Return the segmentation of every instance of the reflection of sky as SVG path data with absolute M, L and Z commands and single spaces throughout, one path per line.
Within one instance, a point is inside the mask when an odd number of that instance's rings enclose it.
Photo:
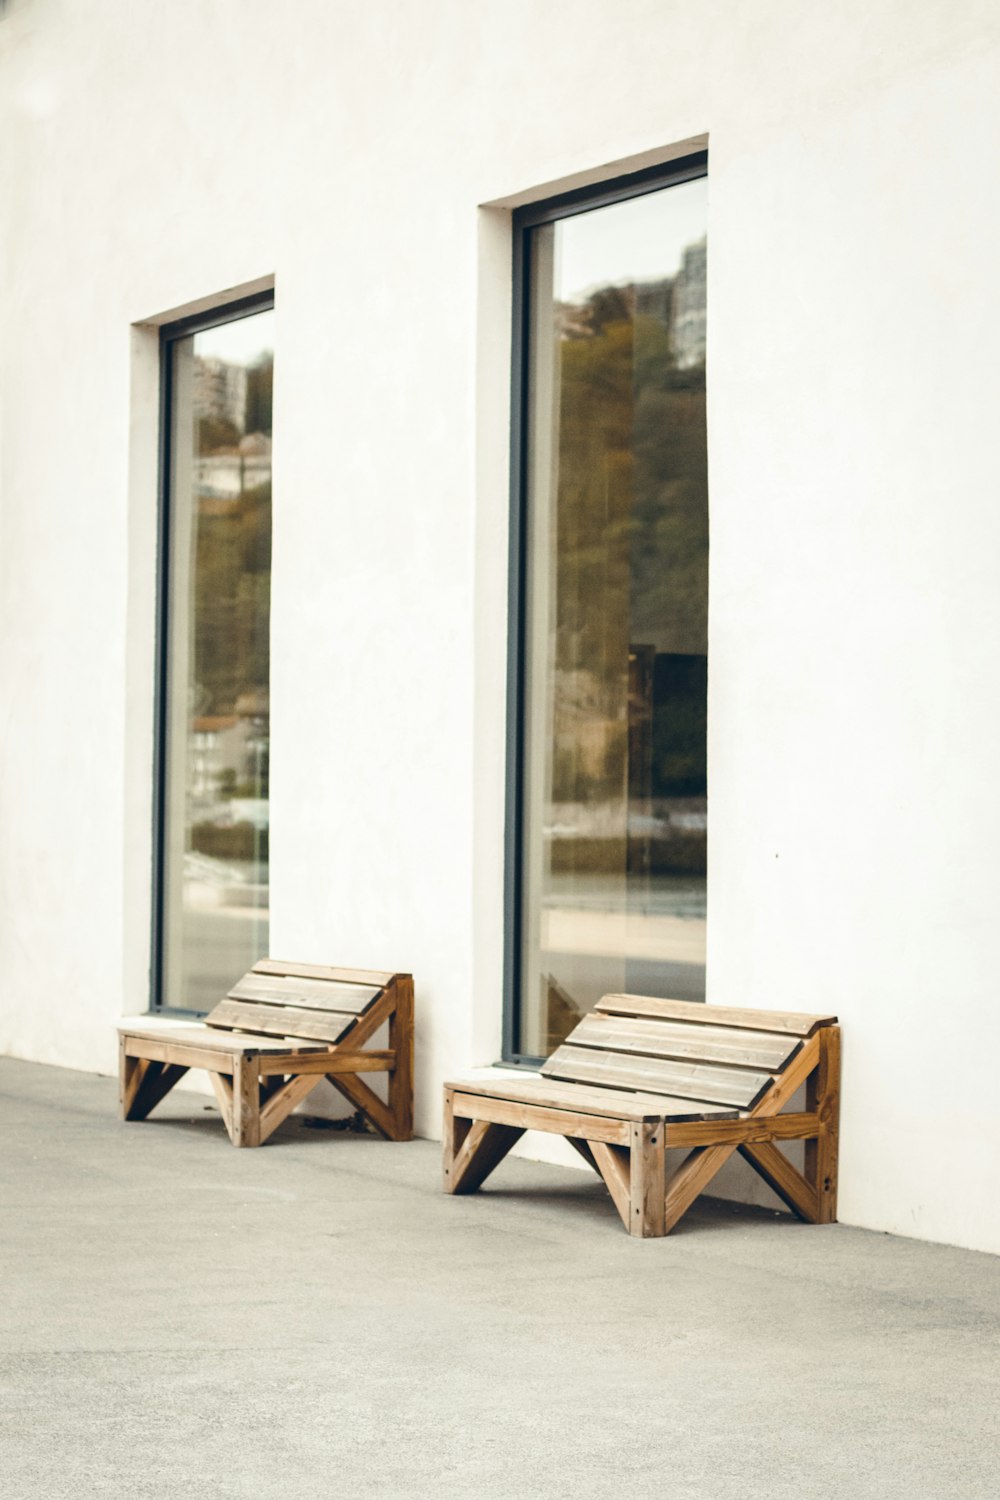
M 197 334 L 195 338 L 195 351 L 197 355 L 217 357 L 227 362 L 237 364 L 249 364 L 259 355 L 273 350 L 273 333 L 274 313 L 272 308 L 239 320 L 223 324 Z
M 707 178 L 700 178 L 558 221 L 556 225 L 556 253 L 555 296 L 558 301 L 577 302 L 597 286 L 672 276 L 679 268 L 684 248 L 705 236 L 707 217 Z

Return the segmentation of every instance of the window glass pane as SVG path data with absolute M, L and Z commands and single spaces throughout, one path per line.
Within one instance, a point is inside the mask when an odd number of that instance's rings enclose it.
M 520 1054 L 546 1055 L 603 993 L 625 990 L 683 998 L 705 998 L 706 757 L 708 536 L 705 395 L 706 180 L 702 178 L 543 225 L 529 234 L 528 442 L 523 686 Z
M 171 397 L 167 651 L 165 722 L 161 1002 L 168 1006 L 208 1009 L 267 948 L 268 908 L 269 631 L 273 332 L 273 312 L 268 310 L 173 342 L 170 367 Z

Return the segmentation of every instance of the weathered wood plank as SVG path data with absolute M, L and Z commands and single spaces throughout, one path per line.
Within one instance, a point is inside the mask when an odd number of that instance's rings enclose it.
M 321 980 L 380 987 L 384 987 L 397 977 L 393 972 L 348 968 L 342 968 L 282 961 L 269 958 L 259 960 L 254 964 L 251 973 Z
M 559 1081 L 532 1075 L 517 1077 L 498 1072 L 495 1079 L 452 1080 L 448 1086 L 467 1093 L 559 1108 L 577 1109 L 585 1113 L 603 1115 L 618 1119 L 667 1118 L 672 1120 L 737 1119 L 739 1113 L 736 1107 L 618 1089 Z
M 819 1057 L 821 1032 L 809 1039 L 780 1075 L 776 1076 L 772 1086 L 752 1107 L 751 1112 L 754 1117 L 776 1115 L 791 1099 L 815 1067 Z
M 807 1082 L 807 1105 L 818 1112 L 822 1128 L 815 1139 L 807 1142 L 805 1152 L 804 1175 L 817 1197 L 819 1223 L 836 1222 L 837 1204 L 839 1138 L 839 1113 L 841 1038 L 839 1026 L 824 1029 L 819 1035 L 820 1049 L 818 1066 Z
M 707 1145 L 693 1150 L 666 1184 L 664 1226 L 666 1234 L 670 1231 L 721 1168 L 738 1148 L 733 1142 L 719 1145 Z
M 296 1075 L 270 1097 L 261 1109 L 260 1118 L 260 1144 L 264 1144 L 278 1127 L 284 1122 L 298 1103 L 304 1100 L 320 1081 L 320 1077 L 315 1075 Z
M 210 1071 L 208 1075 L 215 1094 L 221 1115 L 228 1135 L 233 1141 L 233 1092 L 231 1080 L 216 1072 Z
M 191 1068 L 202 1068 L 231 1074 L 241 1053 L 235 1049 L 214 1048 L 204 1043 L 194 1044 L 149 1037 L 126 1037 L 126 1045 L 129 1056 Z
M 665 1220 L 665 1156 L 664 1131 L 662 1123 L 644 1121 L 630 1123 L 631 1139 L 629 1176 L 629 1213 L 628 1232 L 635 1237 L 661 1237 L 666 1233 Z
M 569 1044 L 680 1060 L 703 1061 L 771 1073 L 781 1070 L 802 1045 L 801 1038 L 731 1028 L 711 1027 L 653 1019 L 622 1017 L 596 1011 L 582 1019 L 566 1039 Z
M 457 1155 L 471 1128 L 471 1120 L 456 1117 L 454 1113 L 454 1091 L 446 1085 L 443 1090 L 442 1169 L 442 1186 L 445 1193 L 451 1193 L 455 1162 Z
M 395 1005 L 389 1021 L 389 1046 L 394 1059 L 389 1081 L 388 1098 L 395 1122 L 395 1139 L 399 1141 L 409 1140 L 413 1137 L 414 1083 L 414 995 L 412 978 L 407 975 L 399 977 L 390 992 Z
M 187 1067 L 164 1061 L 135 1057 L 122 1052 L 123 1062 L 122 1070 L 121 1103 L 122 1118 L 134 1122 L 144 1120 L 187 1071 Z
M 631 1211 L 630 1152 L 623 1146 L 616 1147 L 599 1141 L 589 1142 L 593 1164 L 607 1187 L 624 1226 L 631 1233 Z
M 355 1022 L 355 1015 L 324 1010 L 301 1010 L 288 1006 L 276 1006 L 247 1001 L 224 999 L 206 1017 L 205 1025 L 215 1030 L 240 1030 L 256 1034 L 286 1037 L 290 1036 L 333 1044 L 340 1040 Z
M 258 975 L 251 971 L 237 982 L 228 993 L 228 999 L 249 1001 L 276 1006 L 289 1006 L 305 1010 L 332 1011 L 351 1014 L 360 1014 L 382 994 L 382 988 L 332 981 L 324 981 L 282 976 Z
M 391 1049 L 374 1049 L 370 1051 L 348 1052 L 336 1049 L 319 1053 L 262 1055 L 260 1061 L 261 1077 L 267 1077 L 273 1074 L 292 1073 L 315 1076 L 333 1073 L 357 1073 L 392 1072 L 396 1057 Z
M 820 1116 L 813 1112 L 798 1112 L 793 1114 L 769 1116 L 752 1116 L 742 1120 L 667 1123 L 667 1149 L 688 1148 L 714 1143 L 783 1140 L 807 1140 L 820 1134 Z
M 457 1088 L 454 1092 L 453 1110 L 456 1118 L 467 1118 L 514 1126 L 522 1129 L 534 1129 L 592 1141 L 601 1141 L 625 1146 L 630 1143 L 629 1125 L 626 1121 L 537 1105 L 462 1093 Z
M 563 1043 L 541 1068 L 543 1076 L 585 1083 L 616 1084 L 650 1093 L 661 1091 L 666 1094 L 724 1104 L 744 1109 L 752 1107 L 772 1085 L 771 1075 L 747 1070 L 735 1070 L 709 1064 L 699 1064 L 634 1055 L 600 1052 Z
M 836 1016 L 718 1006 L 695 1002 L 622 994 L 608 994 L 598 1002 L 596 1009 L 604 1013 L 637 1017 L 647 1016 L 711 1026 L 723 1026 L 793 1035 L 805 1038 L 813 1035 L 819 1028 L 837 1022 Z
M 260 1083 L 259 1060 L 258 1056 L 241 1056 L 236 1058 L 233 1074 L 232 1141 L 236 1147 L 256 1147 L 260 1145 Z
M 470 1193 L 477 1190 L 523 1134 L 523 1129 L 502 1124 L 478 1120 L 473 1122 L 448 1170 L 447 1191 L 456 1194 Z
M 321 1052 L 329 1048 L 324 1040 L 312 1041 L 279 1033 L 275 1039 L 263 1034 L 245 1035 L 233 1035 L 223 1029 L 212 1028 L 205 1023 L 191 1022 L 153 1028 L 122 1031 L 122 1035 L 131 1040 L 136 1039 L 192 1045 L 204 1044 L 214 1050 L 237 1054 L 242 1052 L 253 1053 L 268 1052 L 305 1053 Z

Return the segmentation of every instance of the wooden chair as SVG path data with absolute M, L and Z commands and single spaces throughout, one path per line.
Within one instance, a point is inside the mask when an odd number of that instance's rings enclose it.
M 665 1236 L 737 1149 L 799 1218 L 818 1224 L 836 1221 L 840 1051 L 840 1031 L 834 1016 L 743 1009 L 626 995 L 608 995 L 584 1018 L 535 1075 L 451 1083 L 445 1086 L 444 1186 L 447 1193 L 470 1193 L 479 1187 L 527 1128 L 564 1135 L 603 1180 L 629 1233 L 641 1237 Z M 794 1140 L 805 1141 L 804 1174 L 791 1164 L 776 1143 Z M 664 1154 L 675 1147 L 689 1153 L 667 1181 Z M 803 1083 L 806 1088 L 805 1110 L 781 1113 Z
M 413 983 L 410 975 L 279 962 L 261 959 L 201 1023 L 162 1023 L 154 1027 L 140 1018 L 120 1023 L 120 1101 L 123 1120 L 143 1120 L 191 1067 L 208 1071 L 231 1142 L 240 1147 L 261 1146 L 324 1076 L 389 1140 L 409 1140 L 413 1132 Z M 376 1072 L 388 1073 L 388 1104 L 384 1103 L 358 1075 Z M 388 1049 L 366 1049 L 364 1043 L 388 1021 Z

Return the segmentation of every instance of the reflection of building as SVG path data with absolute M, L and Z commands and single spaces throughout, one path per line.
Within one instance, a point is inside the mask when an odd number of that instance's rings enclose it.
M 702 239 L 684 249 L 681 267 L 674 281 L 673 308 L 673 346 L 677 365 L 681 368 L 690 368 L 704 363 L 706 352 L 706 292 L 707 270 L 706 239 Z
M 672 303 L 673 279 L 668 277 L 650 281 L 638 282 L 634 287 L 635 308 L 636 316 L 652 317 L 666 328 L 670 325 Z
M 202 418 L 212 418 L 230 423 L 241 434 L 245 428 L 247 395 L 247 372 L 245 366 L 232 364 L 216 357 L 194 356 L 194 402 L 197 415 Z
M 235 714 L 196 717 L 191 723 L 189 784 L 192 797 L 214 799 L 218 796 L 222 773 L 229 769 L 236 778 L 244 763 L 249 732 L 249 725 Z
M 200 499 L 236 500 L 240 495 L 270 482 L 271 476 L 270 440 L 261 434 L 254 434 L 241 439 L 238 450 L 231 449 L 200 456 L 194 462 L 196 491 Z
M 266 764 L 269 736 L 269 708 L 267 690 L 253 689 L 239 694 L 231 714 L 197 716 L 191 721 L 189 748 L 189 792 L 202 806 L 202 811 L 231 821 L 234 810 L 231 800 L 241 787 L 252 788 L 255 796 L 259 793 Z

